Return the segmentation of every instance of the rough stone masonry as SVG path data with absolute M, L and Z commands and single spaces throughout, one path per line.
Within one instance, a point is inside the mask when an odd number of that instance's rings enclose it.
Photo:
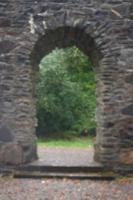
M 97 109 L 96 113 L 97 127 L 97 132 L 95 150 L 95 160 L 103 164 L 112 167 L 124 167 L 133 165 L 133 4 L 132 0 L 0 0 L 0 164 L 8 164 L 17 165 L 30 162 L 37 159 L 36 133 L 36 113 L 35 102 L 36 98 L 34 92 L 36 81 L 39 62 L 44 56 L 52 51 L 55 47 L 63 48 L 75 45 L 87 55 L 91 57 L 93 63 L 96 76 L 97 86 L 96 97 L 97 95 Z

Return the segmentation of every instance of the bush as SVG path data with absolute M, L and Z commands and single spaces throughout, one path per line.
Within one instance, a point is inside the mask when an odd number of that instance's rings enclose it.
M 89 59 L 75 47 L 62 50 L 55 49 L 52 53 L 46 56 L 42 61 L 40 65 L 40 74 L 38 82 L 36 89 L 37 95 L 37 105 L 38 127 L 38 134 L 44 134 L 52 132 L 66 131 L 71 130 L 80 132 L 82 129 L 86 128 L 88 129 L 95 128 L 96 125 L 95 120 L 95 109 L 96 105 L 95 90 L 96 85 L 95 82 L 95 78 L 91 63 Z

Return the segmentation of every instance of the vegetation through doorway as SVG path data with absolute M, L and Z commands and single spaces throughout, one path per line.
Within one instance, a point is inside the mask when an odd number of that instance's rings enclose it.
M 93 146 L 95 138 L 96 130 L 95 112 L 96 106 L 96 100 L 95 91 L 96 87 L 95 74 L 93 66 L 89 57 L 83 54 L 77 47 L 73 46 L 68 48 L 62 49 L 57 48 L 47 55 L 41 60 L 39 68 L 40 68 L 38 82 L 36 87 L 37 101 L 37 112 L 38 124 L 37 131 L 38 141 L 39 145 L 49 147 L 82 147 L 84 148 Z

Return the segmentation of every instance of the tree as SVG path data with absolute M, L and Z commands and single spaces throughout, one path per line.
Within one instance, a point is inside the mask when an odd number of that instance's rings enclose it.
M 77 130 L 79 131 L 83 128 L 90 128 L 95 127 L 95 82 L 94 73 L 91 66 L 90 60 L 80 51 L 75 47 L 64 49 L 62 50 L 56 49 L 50 54 L 44 57 L 40 65 L 40 75 L 36 90 L 37 92 L 37 112 L 39 124 L 38 128 L 39 132 L 43 133 L 56 131 Z

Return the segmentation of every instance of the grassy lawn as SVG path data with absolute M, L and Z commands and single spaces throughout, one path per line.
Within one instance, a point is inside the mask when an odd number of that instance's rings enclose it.
M 50 134 L 49 136 L 38 138 L 38 146 L 49 147 L 66 147 L 70 148 L 68 147 L 75 148 L 84 148 L 93 147 L 94 145 L 94 140 L 95 138 L 91 136 L 86 137 L 82 137 L 68 134 L 68 136 L 65 132 L 65 134 L 52 134 L 54 135 Z

